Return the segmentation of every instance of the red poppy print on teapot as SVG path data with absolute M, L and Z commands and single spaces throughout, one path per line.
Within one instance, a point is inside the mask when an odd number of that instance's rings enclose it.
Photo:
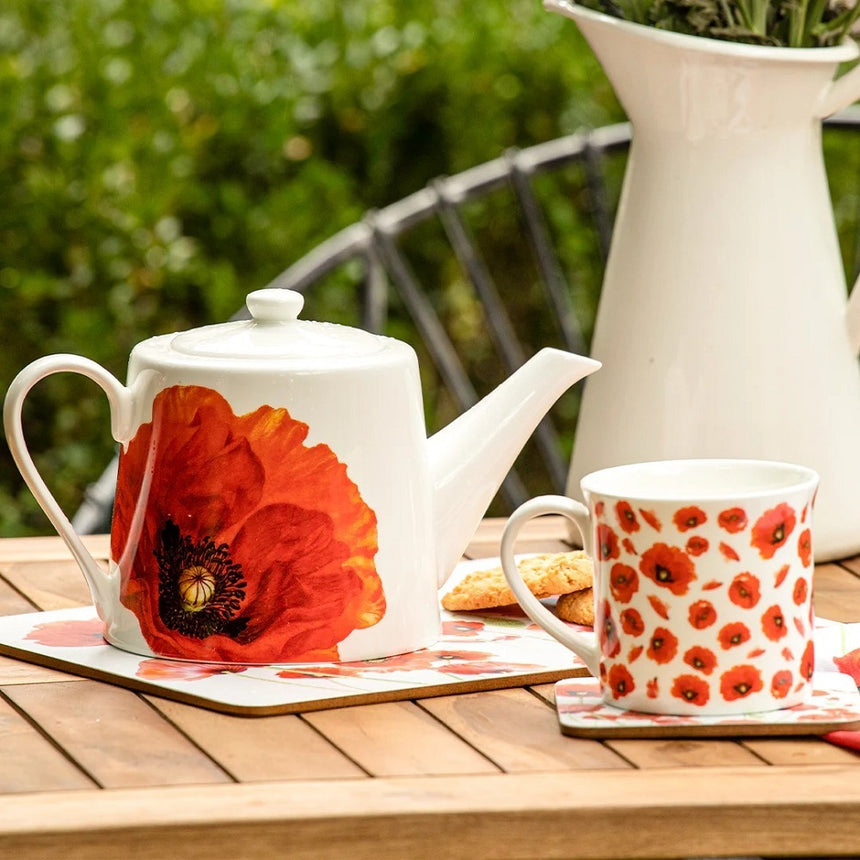
M 578 654 L 601 683 L 605 702 L 621 708 L 667 714 L 733 714 L 789 707 L 803 701 L 810 692 L 814 660 L 812 598 L 812 505 L 818 477 L 806 467 L 761 461 L 693 460 L 638 464 L 603 470 L 584 477 L 581 486 L 589 507 L 559 495 L 529 501 L 513 515 L 503 538 L 502 563 L 512 588 L 530 617 Z M 565 514 L 581 529 L 584 545 L 594 561 L 595 640 L 568 627 L 526 592 L 510 558 L 518 529 L 530 517 L 549 512 Z

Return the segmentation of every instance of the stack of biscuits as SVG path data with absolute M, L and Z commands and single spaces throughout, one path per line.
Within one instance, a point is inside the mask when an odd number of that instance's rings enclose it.
M 586 626 L 594 626 L 593 590 L 593 565 L 584 551 L 566 552 L 531 556 L 518 561 L 518 568 L 524 581 L 534 595 L 539 598 L 557 598 L 553 611 L 563 620 Z M 501 566 L 469 573 L 442 598 L 442 606 L 449 611 L 468 611 L 516 605 L 517 601 L 505 578 Z

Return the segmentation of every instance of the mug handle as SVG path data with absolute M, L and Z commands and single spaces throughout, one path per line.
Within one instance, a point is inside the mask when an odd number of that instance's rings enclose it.
M 77 355 L 59 354 L 38 359 L 27 366 L 14 378 L 7 392 L 4 405 L 4 426 L 9 449 L 26 483 L 54 527 L 63 539 L 83 572 L 97 608 L 103 604 L 105 574 L 81 540 L 40 475 L 25 442 L 22 424 L 23 403 L 30 390 L 40 381 L 50 375 L 61 372 L 73 372 L 85 376 L 98 384 L 105 392 L 110 403 L 112 436 L 118 441 L 128 440 L 133 416 L 133 399 L 131 391 L 120 383 L 115 377 L 95 362 Z
M 519 532 L 528 520 L 546 514 L 561 514 L 571 521 L 580 533 L 585 551 L 593 558 L 593 549 L 591 537 L 591 519 L 588 509 L 581 503 L 562 495 L 547 495 L 534 498 L 524 503 L 510 517 L 503 533 L 500 552 L 503 572 L 518 601 L 531 620 L 580 657 L 594 678 L 599 676 L 600 653 L 594 634 L 576 632 L 552 613 L 532 594 L 519 573 L 514 555 L 514 546 Z

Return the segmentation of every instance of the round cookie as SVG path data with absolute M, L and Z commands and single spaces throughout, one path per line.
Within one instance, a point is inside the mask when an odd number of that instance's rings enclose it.
M 595 619 L 594 613 L 593 588 L 587 588 L 582 590 L 561 595 L 558 599 L 555 607 L 557 616 L 565 621 L 585 626 L 593 627 Z
M 528 588 L 538 598 L 554 596 L 590 587 L 593 581 L 593 563 L 582 550 L 562 553 L 544 554 L 528 557 L 518 561 L 518 568 Z M 477 610 L 516 604 L 516 599 L 508 584 L 500 565 L 491 569 L 474 571 L 468 574 L 442 598 L 442 607 L 451 611 Z

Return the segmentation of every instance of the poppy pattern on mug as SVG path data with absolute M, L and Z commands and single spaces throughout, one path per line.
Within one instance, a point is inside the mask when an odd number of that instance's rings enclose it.
M 622 707 L 645 707 L 642 702 L 668 696 L 678 700 L 683 712 L 731 710 L 748 701 L 758 709 L 781 707 L 789 696 L 802 694 L 811 681 L 814 662 L 811 595 L 812 547 L 809 506 L 780 501 L 757 510 L 753 502 L 747 507 L 714 503 L 642 506 L 631 499 L 597 502 L 594 526 L 599 541 L 596 627 L 601 650 L 601 674 L 609 700 Z

